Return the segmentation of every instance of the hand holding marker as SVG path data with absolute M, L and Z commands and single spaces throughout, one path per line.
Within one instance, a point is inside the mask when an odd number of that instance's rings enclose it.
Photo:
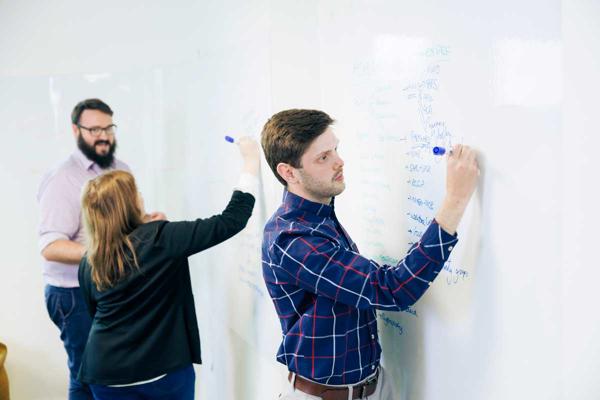
M 260 153 L 258 144 L 255 139 L 247 136 L 236 139 L 230 136 L 225 136 L 225 140 L 230 143 L 238 145 L 244 162 L 243 170 L 252 174 L 256 176 L 258 173 L 260 162 Z

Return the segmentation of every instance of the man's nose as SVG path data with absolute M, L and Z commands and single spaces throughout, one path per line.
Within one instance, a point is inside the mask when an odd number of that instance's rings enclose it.
M 343 167 L 344 165 L 345 164 L 343 159 L 338 155 L 337 157 L 336 164 L 336 168 L 339 169 Z
M 110 135 L 107 134 L 106 130 L 102 129 L 98 135 L 96 139 L 103 140 L 110 142 Z

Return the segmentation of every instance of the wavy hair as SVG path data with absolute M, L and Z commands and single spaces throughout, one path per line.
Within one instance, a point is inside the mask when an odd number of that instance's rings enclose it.
M 130 232 L 143 223 L 143 213 L 135 180 L 130 173 L 123 171 L 110 171 L 91 180 L 84 187 L 82 197 L 82 210 L 84 225 L 87 235 L 87 259 L 91 268 L 91 277 L 99 291 L 112 287 L 127 275 L 130 271 L 139 267 L 134 247 L 129 237 Z

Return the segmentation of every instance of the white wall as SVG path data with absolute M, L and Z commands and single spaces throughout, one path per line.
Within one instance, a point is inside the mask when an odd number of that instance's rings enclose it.
M 67 136 L 45 141 L 45 146 L 53 151 L 46 154 L 35 150 L 41 146 L 43 134 L 33 129 L 41 122 L 51 128 L 53 124 L 51 113 L 37 121 L 27 120 L 29 116 L 17 110 L 27 101 L 31 115 L 43 116 L 44 79 L 31 79 L 40 85 L 40 100 L 15 99 L 11 96 L 18 93 L 17 88 L 9 88 L 4 78 L 0 78 L 0 95 L 2 106 L 0 113 L 6 122 L 2 132 L 2 138 L 7 150 L 1 162 L 0 177 L 2 188 L 2 208 L 6 217 L 0 237 L 3 259 L 0 265 L 2 276 L 0 283 L 0 338 L 8 347 L 7 365 L 13 397 L 27 399 L 64 398 L 66 377 L 66 357 L 59 338 L 59 332 L 51 323 L 46 313 L 40 264 L 36 243 L 37 206 L 35 200 L 37 182 L 46 167 L 58 157 L 65 156 L 72 145 Z M 13 112 L 19 119 L 12 119 Z
M 563 30 L 565 49 L 565 84 L 563 158 L 570 160 L 564 164 L 563 177 L 565 184 L 563 195 L 564 213 L 562 217 L 563 233 L 563 255 L 562 260 L 564 275 L 562 290 L 564 301 L 562 309 L 563 321 L 563 347 L 561 363 L 563 367 L 563 398 L 592 400 L 598 398 L 600 384 L 596 378 L 600 365 L 600 325 L 596 305 L 600 304 L 598 246 L 596 230 L 600 223 L 598 208 L 600 201 L 600 190 L 598 186 L 598 161 L 597 152 L 600 147 L 600 136 L 598 132 L 598 118 L 600 83 L 598 76 L 600 69 L 600 2 L 593 0 L 574 0 L 563 2 Z

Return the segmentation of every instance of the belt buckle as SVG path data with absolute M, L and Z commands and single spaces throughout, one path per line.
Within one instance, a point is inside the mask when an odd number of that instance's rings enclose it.
M 375 375 L 368 379 L 363 383 L 363 386 L 367 386 L 375 382 L 377 382 L 378 378 L 378 374 Z
M 367 387 L 373 383 L 376 383 L 378 379 L 378 375 L 374 375 L 374 376 L 364 382 L 360 385 L 359 394 L 359 399 L 362 399 L 366 395 Z
M 359 395 L 358 399 L 363 399 L 364 396 L 366 391 L 366 383 L 360 386 Z

